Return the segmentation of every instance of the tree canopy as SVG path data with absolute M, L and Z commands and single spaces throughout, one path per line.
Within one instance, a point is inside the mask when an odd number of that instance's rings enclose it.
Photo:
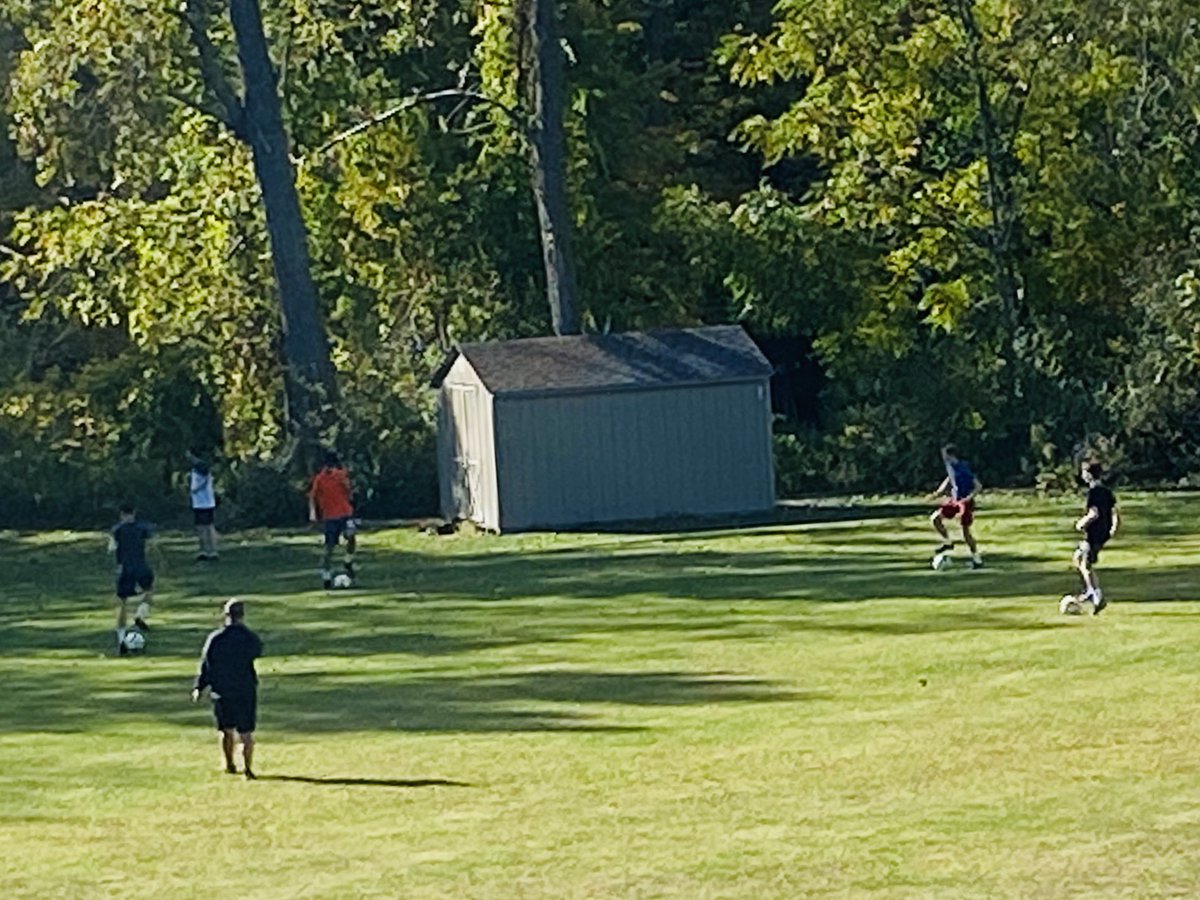
M 433 499 L 429 376 L 454 342 L 551 333 L 556 320 L 547 301 L 546 214 L 536 195 L 538 74 L 562 68 L 562 223 L 574 272 L 573 303 L 584 331 L 741 321 L 775 361 L 782 490 L 920 487 L 935 475 L 937 444 L 957 439 L 992 483 L 1045 481 L 1075 454 L 1094 449 L 1134 479 L 1200 478 L 1200 15 L 1167 0 L 752 0 L 451 0 L 120 2 L 113 0 L 5 0 L 0 15 L 0 450 L 13 457 L 11 517 L 64 518 L 170 482 L 188 448 L 216 455 L 246 517 L 288 514 L 289 473 L 288 355 L 257 139 L 229 127 L 228 102 L 252 95 L 230 12 L 242 5 L 260 9 L 274 84 L 259 82 L 277 102 L 309 258 L 315 310 L 336 378 L 338 415 L 322 426 L 361 472 L 379 514 L 427 511 Z M 205 12 L 202 43 L 186 10 Z M 539 20 L 559 31 L 540 45 Z

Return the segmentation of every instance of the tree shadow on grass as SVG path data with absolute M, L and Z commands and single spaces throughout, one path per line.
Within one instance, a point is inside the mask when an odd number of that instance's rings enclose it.
M 267 781 L 343 787 L 375 787 L 405 789 L 436 787 L 473 787 L 468 783 L 454 780 L 433 778 L 429 779 L 385 779 L 342 777 L 324 777 L 270 774 L 261 774 L 257 776 L 257 781 Z
M 724 675 L 675 672 L 612 672 L 566 669 L 485 675 L 454 675 L 391 679 L 354 670 L 291 673 L 265 676 L 259 692 L 259 729 L 269 733 L 326 733 L 391 731 L 417 733 L 639 732 L 647 726 L 612 722 L 613 707 L 667 707 L 798 702 L 822 698 L 783 689 L 775 682 Z M 177 725 L 207 726 L 212 721 L 207 709 L 186 702 L 187 682 L 174 675 L 152 674 L 100 665 L 51 671 L 0 670 L 6 690 L 0 701 L 0 733 L 59 732 L 74 733 L 129 720 L 154 720 Z

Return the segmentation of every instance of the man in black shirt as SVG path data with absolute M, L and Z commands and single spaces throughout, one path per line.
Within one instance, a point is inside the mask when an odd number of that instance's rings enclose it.
M 252 767 L 254 743 L 253 733 L 256 726 L 256 701 L 257 679 L 254 661 L 262 655 L 262 644 L 257 635 L 244 625 L 244 602 L 232 598 L 224 606 L 225 625 L 208 636 L 202 652 L 200 667 L 191 695 L 194 703 L 207 687 L 210 691 L 227 773 L 236 774 L 234 761 L 235 733 L 242 743 L 245 778 L 255 779 Z
M 135 611 L 134 624 L 143 631 L 148 629 L 147 622 L 153 597 L 154 574 L 146 560 L 146 545 L 154 530 L 149 524 L 137 521 L 135 508 L 127 503 L 121 507 L 119 523 L 110 532 L 109 548 L 115 555 L 118 567 L 116 589 L 118 600 L 116 631 L 118 653 L 123 656 L 126 652 L 125 638 L 127 627 L 127 606 L 129 599 L 141 593 L 141 599 Z
M 1083 465 L 1082 477 L 1088 489 L 1085 505 L 1085 514 L 1076 522 L 1076 529 L 1084 534 L 1084 539 L 1077 548 L 1074 558 L 1083 582 L 1082 600 L 1091 600 L 1094 614 L 1099 614 L 1107 605 L 1094 568 L 1103 547 L 1115 533 L 1119 524 L 1116 496 L 1103 482 L 1103 471 L 1100 463 L 1088 462 Z

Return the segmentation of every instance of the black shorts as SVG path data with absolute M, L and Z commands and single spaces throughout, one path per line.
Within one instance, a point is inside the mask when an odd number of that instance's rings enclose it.
M 356 526 L 353 517 L 344 517 L 325 520 L 323 524 L 325 545 L 329 547 L 335 547 L 343 535 L 348 539 L 354 536 L 356 532 Z
M 252 733 L 256 727 L 256 694 L 247 696 L 221 696 L 213 699 L 213 709 L 217 729 L 223 731 L 235 730 L 240 733 L 245 734 Z
M 148 566 L 142 566 L 131 569 L 122 569 L 117 579 L 116 590 L 118 598 L 125 600 L 142 592 L 151 590 L 154 583 L 154 574 Z
M 194 524 L 197 526 L 204 526 L 213 525 L 215 518 L 215 508 L 208 508 L 204 509 L 198 508 L 193 508 L 194 518 Z
M 1109 537 L 1106 533 L 1105 535 L 1085 535 L 1085 539 L 1080 544 L 1077 552 L 1082 556 L 1086 555 L 1087 562 L 1091 565 L 1095 565 L 1098 561 L 1101 551 L 1107 542 Z

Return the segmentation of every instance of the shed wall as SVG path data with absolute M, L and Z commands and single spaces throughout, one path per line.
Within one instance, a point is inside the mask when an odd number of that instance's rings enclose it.
M 756 382 L 575 395 L 554 395 L 524 398 L 499 396 L 495 400 L 495 442 L 501 528 L 507 530 L 552 527 L 686 515 L 711 515 L 758 511 L 771 508 L 775 501 L 770 407 L 767 380 Z
M 495 457 L 494 400 L 465 358 L 459 357 L 443 381 L 439 395 L 439 476 L 442 516 L 448 520 L 462 519 L 475 521 L 483 527 L 498 530 L 500 526 Z

